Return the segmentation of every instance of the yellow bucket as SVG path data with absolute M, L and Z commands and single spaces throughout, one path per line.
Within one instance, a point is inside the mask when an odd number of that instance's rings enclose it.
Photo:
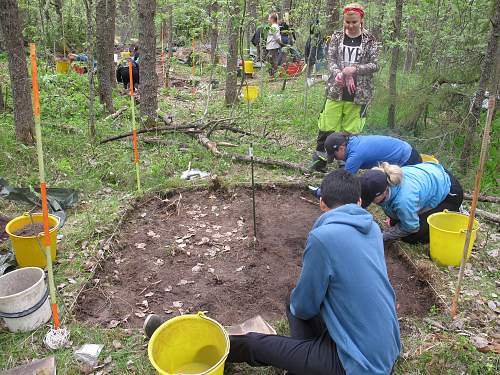
M 121 52 L 121 58 L 124 59 L 130 58 L 131 55 L 129 51 L 123 51 L 125 52 Z
M 244 73 L 248 74 L 252 74 L 254 73 L 254 69 L 253 62 L 252 60 L 245 60 L 244 63 Z
M 420 154 L 421 157 L 423 162 L 432 162 L 438 164 L 439 164 L 438 158 L 437 160 L 434 156 L 435 155 Z
M 162 324 L 154 333 L 148 344 L 148 356 L 151 363 L 160 375 L 186 374 L 209 375 L 223 375 L 225 361 L 229 353 L 229 337 L 226 331 L 219 323 L 200 312 L 196 314 L 191 314 L 175 317 Z
M 259 94 L 259 90 L 258 86 L 247 86 L 243 87 L 243 97 L 246 101 L 251 102 L 252 102 L 257 98 Z
M 441 265 L 450 266 L 460 266 L 465 240 L 469 216 L 462 214 L 445 210 L 445 211 L 430 215 L 427 219 L 429 225 L 430 247 L 430 255 L 433 261 Z M 469 257 L 474 243 L 479 225 L 478 221 L 474 220 L 467 257 Z
M 31 220 L 29 214 L 24 214 L 13 219 L 7 224 L 5 230 L 9 236 L 11 241 L 13 250 L 18 264 L 22 267 L 36 267 L 45 268 L 47 264 L 45 254 L 45 249 L 41 248 L 36 236 L 18 236 L 13 233 L 24 227 L 31 224 Z M 58 231 L 59 219 L 55 216 L 49 214 L 48 218 L 51 229 L 49 229 L 51 253 L 52 260 L 55 261 L 56 257 L 56 240 Z M 43 215 L 40 213 L 31 214 L 34 223 L 43 223 Z M 42 232 L 38 238 L 43 248 L 45 235 Z
M 57 73 L 66 74 L 68 73 L 70 65 L 70 61 L 67 59 L 60 59 L 56 61 L 56 71 Z

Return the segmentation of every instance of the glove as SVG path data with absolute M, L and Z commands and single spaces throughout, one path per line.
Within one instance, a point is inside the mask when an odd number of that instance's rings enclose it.
M 335 78 L 335 84 L 337 84 L 337 85 L 342 87 L 344 84 L 344 78 L 342 73 L 338 73 Z
M 347 87 L 349 94 L 353 95 L 355 93 L 356 87 L 353 76 L 347 76 L 345 79 L 345 83 Z
M 411 233 L 404 230 L 403 230 L 399 224 L 397 224 L 383 231 L 383 240 L 384 242 L 393 241 L 397 240 L 410 234 Z
M 308 186 L 309 191 L 317 198 L 319 199 L 321 195 L 321 188 L 319 187 L 312 186 Z

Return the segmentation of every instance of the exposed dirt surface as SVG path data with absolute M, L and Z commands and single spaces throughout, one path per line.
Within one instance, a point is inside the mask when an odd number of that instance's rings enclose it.
M 0 244 L 8 239 L 8 235 L 5 230 L 5 228 L 7 224 L 10 220 L 7 217 L 0 215 Z
M 34 236 L 44 232 L 44 228 L 43 223 L 36 222 L 32 224 L 28 224 L 14 232 L 14 234 L 21 237 L 26 236 Z
M 258 241 L 254 246 L 251 190 L 240 188 L 227 192 L 194 191 L 175 195 L 167 200 L 156 197 L 146 199 L 124 224 L 113 254 L 102 264 L 78 300 L 77 315 L 79 319 L 104 326 L 141 327 L 145 315 L 154 312 L 162 315 L 173 316 L 186 312 L 208 311 L 209 315 L 226 325 L 237 323 L 258 314 L 269 320 L 279 319 L 284 313 L 284 300 L 299 276 L 303 249 L 307 235 L 314 221 L 321 213 L 318 207 L 300 198 L 310 196 L 304 191 L 277 187 L 256 191 Z M 386 251 L 388 272 L 396 292 L 399 316 L 425 315 L 433 302 L 432 294 L 425 284 L 418 279 L 400 258 L 391 251 Z

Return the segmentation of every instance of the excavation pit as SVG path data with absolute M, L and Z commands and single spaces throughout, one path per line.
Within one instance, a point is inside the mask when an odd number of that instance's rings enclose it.
M 188 312 L 207 311 L 209 315 L 225 325 L 237 323 L 258 314 L 273 322 L 284 316 L 284 301 L 296 282 L 300 273 L 303 249 L 307 235 L 314 221 L 321 213 L 305 189 L 273 186 L 260 188 L 256 192 L 257 232 L 258 242 L 253 241 L 252 192 L 247 187 L 218 191 L 203 190 L 178 192 L 166 198 L 154 195 L 139 201 L 122 226 L 110 255 L 102 263 L 79 297 L 77 315 L 80 320 L 106 327 L 120 326 L 126 328 L 141 328 L 145 316 L 151 312 L 171 317 Z M 395 251 L 385 250 L 389 277 L 396 293 L 399 317 L 416 317 L 426 315 L 436 299 L 430 289 Z

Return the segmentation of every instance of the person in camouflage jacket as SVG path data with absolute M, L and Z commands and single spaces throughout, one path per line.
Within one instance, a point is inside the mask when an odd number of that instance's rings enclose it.
M 371 99 L 373 94 L 373 74 L 379 70 L 378 59 L 380 47 L 373 35 L 364 29 L 361 35 L 362 38 L 361 43 L 361 62 L 356 67 L 356 76 L 357 80 L 354 98 L 354 103 L 364 106 L 367 106 Z M 328 48 L 327 58 L 328 68 L 330 73 L 326 88 L 327 98 L 333 100 L 342 100 L 343 87 L 339 85 L 335 84 L 335 78 L 345 67 L 342 57 L 342 48 L 344 36 L 344 30 L 338 30 L 332 36 Z
M 316 150 L 313 156 L 312 170 L 324 171 L 327 163 L 324 143 L 328 135 L 334 132 L 343 132 L 353 134 L 362 133 L 365 121 L 366 108 L 372 98 L 373 88 L 373 75 L 378 69 L 378 59 L 380 47 L 374 36 L 364 29 L 364 14 L 363 7 L 357 3 L 351 3 L 344 7 L 343 30 L 339 30 L 332 34 L 328 46 L 327 59 L 329 74 L 326 86 L 326 101 L 318 120 L 318 133 Z

